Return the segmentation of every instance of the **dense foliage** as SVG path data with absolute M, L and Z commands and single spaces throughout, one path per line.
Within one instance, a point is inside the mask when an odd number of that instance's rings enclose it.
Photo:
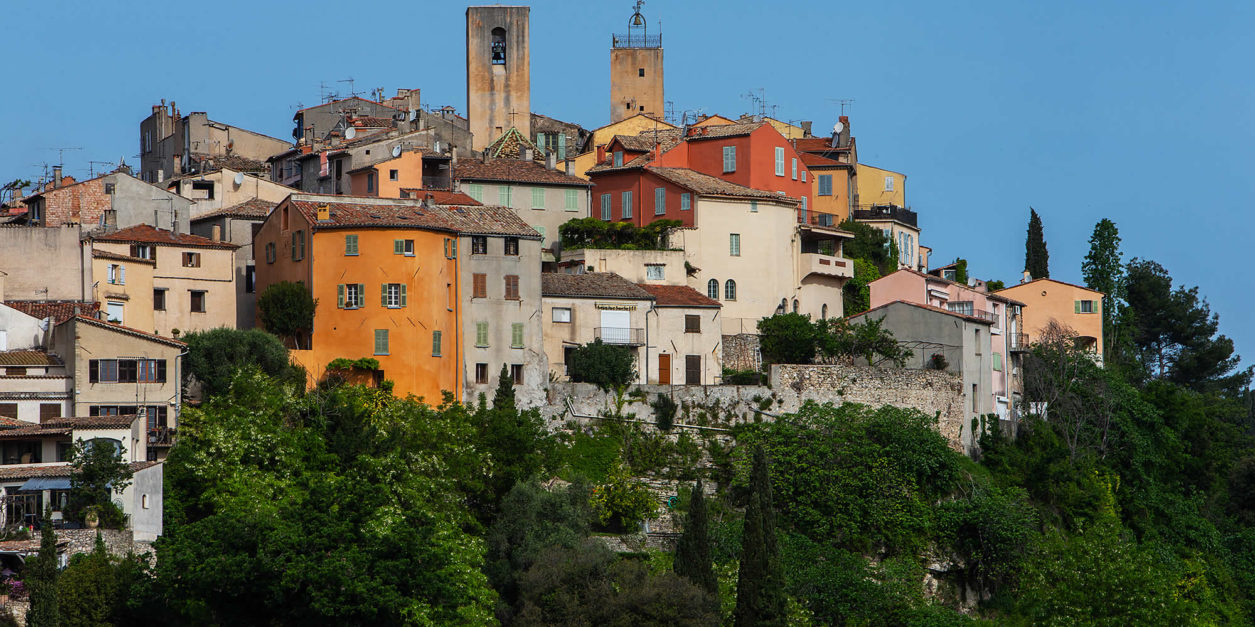
M 1030 217 L 1027 230 L 1026 241 L 1026 248 L 1025 269 L 1033 279 L 1050 278 L 1049 267 L 1049 255 L 1044 235 L 1044 229 L 1040 216 L 1030 206 Z
M 852 362 L 857 357 L 872 365 L 891 362 L 901 366 L 913 353 L 902 347 L 893 337 L 892 332 L 884 328 L 880 319 L 869 316 L 861 322 L 853 323 L 844 318 L 813 321 L 808 316 L 795 313 L 783 313 L 758 320 L 760 348 L 764 362 L 771 364 L 808 364 L 821 360 L 827 362 Z
M 579 382 L 592 383 L 604 389 L 608 389 L 628 385 L 636 378 L 634 351 L 630 350 L 625 346 L 605 343 L 599 338 L 571 351 L 568 357 L 567 366 L 572 381 Z
M 614 249 L 637 250 L 663 250 L 669 247 L 668 239 L 670 232 L 682 225 L 682 221 L 663 219 L 654 221 L 641 228 L 630 222 L 607 222 L 594 217 L 571 219 L 559 227 L 562 249 Z
M 258 297 L 258 307 L 260 314 L 260 321 L 264 329 L 290 342 L 293 348 L 302 348 L 300 340 L 311 332 L 317 303 L 304 284 L 300 282 L 281 281 L 268 286 Z
M 193 380 L 201 383 L 203 395 L 212 396 L 225 393 L 236 370 L 248 366 L 256 366 L 268 375 L 279 379 L 304 382 L 304 372 L 290 363 L 287 349 L 278 337 L 260 329 L 239 330 L 222 327 L 205 331 L 188 333 L 182 338 L 187 344 L 187 354 L 184 359 L 184 383 Z
M 75 521 L 83 521 L 88 514 L 94 514 L 102 526 L 115 529 L 124 527 L 125 520 L 121 509 L 112 499 L 113 494 L 121 495 L 131 483 L 133 472 L 124 458 L 125 451 L 113 446 L 111 440 L 99 440 L 85 441 L 81 439 L 73 443 L 68 455 L 72 467 L 71 478 L 70 501 L 67 516 Z

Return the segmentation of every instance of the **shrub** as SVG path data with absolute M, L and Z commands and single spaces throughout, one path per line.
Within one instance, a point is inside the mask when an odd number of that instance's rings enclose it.
M 663 431 L 669 431 L 673 428 L 678 406 L 673 399 L 664 394 L 658 394 L 651 406 L 653 408 L 656 422 L 659 429 Z
M 592 508 L 601 524 L 614 531 L 628 531 L 647 518 L 652 518 L 656 510 L 655 496 L 644 485 L 634 480 L 626 467 L 620 466 L 614 471 L 606 482 L 595 487 L 591 499 Z
M 296 348 L 300 348 L 300 338 L 311 332 L 317 303 L 303 283 L 297 282 L 281 281 L 266 288 L 258 298 L 258 305 L 261 315 L 261 322 L 265 329 L 281 337 L 291 340 Z
M 809 364 L 813 361 L 819 345 L 819 332 L 808 316 L 795 313 L 784 313 L 764 318 L 758 321 L 757 326 L 760 336 L 760 348 L 764 362 L 775 364 Z
M 572 350 L 567 364 L 572 381 L 592 383 L 604 390 L 629 385 L 636 377 L 634 354 L 626 347 L 604 343 L 600 338 L 592 342 Z
M 724 384 L 735 385 L 760 385 L 764 382 L 765 374 L 759 371 L 753 370 L 736 370 L 728 368 L 723 368 L 722 380 Z
M 304 377 L 299 368 L 291 364 L 287 349 L 278 337 L 259 329 L 240 330 L 227 328 L 219 328 L 206 331 L 188 333 L 183 340 L 188 344 L 186 360 L 185 380 L 193 378 L 202 384 L 204 395 L 212 396 L 226 391 L 236 371 L 242 367 L 255 365 L 268 375 L 284 381 L 304 383 Z

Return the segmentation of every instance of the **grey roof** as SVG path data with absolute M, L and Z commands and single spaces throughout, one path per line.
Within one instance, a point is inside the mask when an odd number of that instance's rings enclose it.
M 630 281 L 615 273 L 593 273 L 577 274 L 555 273 L 542 273 L 542 296 L 600 298 L 613 298 L 637 300 L 653 300 L 653 295 Z

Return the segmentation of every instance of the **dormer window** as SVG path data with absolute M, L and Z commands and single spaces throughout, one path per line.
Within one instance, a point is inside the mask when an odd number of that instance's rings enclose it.
M 505 38 L 506 32 L 504 28 L 496 27 L 491 32 L 491 61 L 492 65 L 505 65 L 506 61 L 506 45 Z

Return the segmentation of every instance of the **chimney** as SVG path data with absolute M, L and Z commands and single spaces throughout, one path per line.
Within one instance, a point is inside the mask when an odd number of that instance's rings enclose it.
M 546 168 L 549 170 L 556 170 L 556 162 L 557 158 L 556 153 L 552 151 L 548 151 L 546 155 Z
M 599 164 L 606 162 L 606 154 L 605 145 L 598 145 L 596 148 L 597 152 L 596 157 L 596 162 Z
M 526 148 L 520 152 L 520 156 L 522 160 L 529 161 L 534 161 L 534 151 L 530 148 Z
M 1021 283 L 1029 283 L 1032 279 L 1031 273 L 1027 270 L 1025 270 L 1022 275 Z
M 221 225 L 214 225 L 211 230 L 211 240 L 215 242 L 221 242 Z
M 575 176 L 575 165 L 573 160 L 569 158 L 565 160 L 565 171 L 568 176 Z
M 58 188 L 62 186 L 61 180 L 62 178 L 62 165 L 54 165 L 53 168 L 53 188 Z
M 803 131 L 803 137 L 807 138 L 812 137 L 812 121 L 801 121 L 800 125 Z

